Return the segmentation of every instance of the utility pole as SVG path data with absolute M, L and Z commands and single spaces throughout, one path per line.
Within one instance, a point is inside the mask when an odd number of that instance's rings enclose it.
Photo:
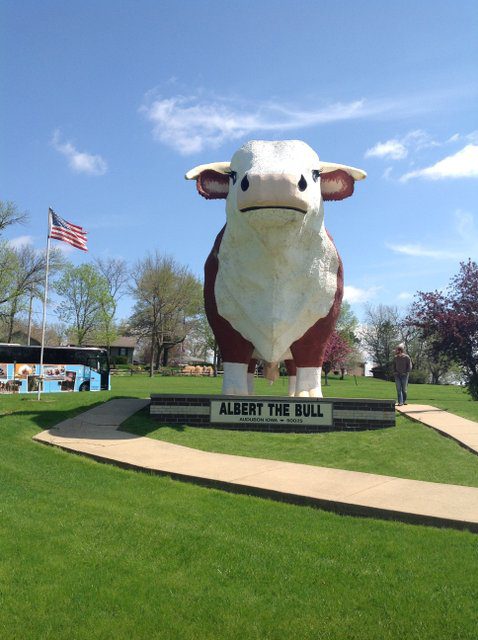
M 32 317 L 33 292 L 32 288 L 30 290 L 29 312 L 28 315 L 28 328 L 27 345 L 30 346 L 31 342 Z

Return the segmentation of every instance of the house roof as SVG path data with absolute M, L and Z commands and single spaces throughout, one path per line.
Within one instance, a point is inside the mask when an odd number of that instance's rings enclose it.
M 124 336 L 120 336 L 110 344 L 110 347 L 115 347 L 130 348 L 135 349 L 137 345 L 138 341 L 137 337 Z M 87 346 L 99 346 L 103 348 L 107 346 L 97 341 L 95 342 L 89 342 Z
M 28 337 L 27 333 L 21 330 L 18 330 L 12 333 L 12 342 L 27 345 Z M 30 339 L 30 345 L 41 345 L 40 341 L 31 336 Z
M 138 338 L 136 337 L 120 336 L 110 344 L 111 347 L 126 347 L 133 348 L 133 349 L 137 346 L 138 340 Z

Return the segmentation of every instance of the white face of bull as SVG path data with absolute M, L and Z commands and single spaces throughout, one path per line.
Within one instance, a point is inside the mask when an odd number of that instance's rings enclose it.
M 306 144 L 300 141 L 281 141 L 277 142 L 251 141 L 245 145 L 234 154 L 229 167 L 230 177 L 227 205 L 228 222 L 234 222 L 234 218 L 240 216 L 258 231 L 262 229 L 270 231 L 271 226 L 287 224 L 301 227 L 310 218 L 320 217 L 320 224 L 323 218 L 322 197 L 320 183 L 320 163 L 318 155 Z

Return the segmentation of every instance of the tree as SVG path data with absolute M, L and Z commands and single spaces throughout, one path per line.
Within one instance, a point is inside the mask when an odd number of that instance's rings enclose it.
M 341 306 L 340 314 L 337 323 L 336 330 L 339 336 L 349 344 L 350 350 L 345 360 L 340 368 L 342 375 L 342 380 L 346 370 L 356 366 L 364 361 L 364 357 L 360 350 L 360 341 L 358 335 L 359 323 L 357 318 L 352 310 L 350 303 L 344 301 Z
M 33 247 L 27 245 L 19 248 L 5 247 L 0 253 L 0 311 L 5 339 L 10 342 L 14 325 L 19 313 L 27 309 L 29 299 L 43 297 L 46 263 L 46 253 L 37 251 Z M 52 250 L 50 254 L 50 272 L 53 276 L 63 267 L 64 263 L 60 250 Z M 2 270 L 1 265 L 2 258 L 7 262 L 6 266 Z
M 115 325 L 115 319 L 119 300 L 126 292 L 126 286 L 129 279 L 129 274 L 125 260 L 114 258 L 99 258 L 95 260 L 95 264 L 98 271 L 103 277 L 107 285 L 109 297 L 103 299 L 100 326 L 97 332 L 97 339 L 103 345 L 109 348 L 117 334 L 117 328 Z
M 157 252 L 136 263 L 133 272 L 133 283 L 131 292 L 136 301 L 129 323 L 133 333 L 149 341 L 150 345 L 150 375 L 153 375 L 154 364 L 158 368 L 162 358 L 163 364 L 167 364 L 168 352 L 171 347 L 184 341 L 192 319 L 202 310 L 202 286 L 196 277 L 186 267 L 179 265 L 171 256 L 163 256 Z
M 352 310 L 350 303 L 343 301 L 341 306 L 340 313 L 336 326 L 336 330 L 340 336 L 352 345 L 358 343 L 358 339 L 356 335 L 359 323 L 357 318 Z
M 67 340 L 67 334 L 64 326 L 58 323 L 47 323 L 45 330 L 45 345 L 54 346 L 60 346 L 65 344 Z M 42 334 L 42 322 L 34 321 L 33 320 L 30 327 L 28 321 L 25 317 L 19 317 L 14 324 L 14 333 L 19 332 L 27 336 L 30 330 L 32 338 L 40 343 Z M 15 342 L 20 341 L 15 338 Z
M 27 212 L 20 212 L 16 204 L 10 201 L 0 201 L 0 232 L 4 230 L 7 227 L 16 224 L 21 224 L 27 221 L 28 217 Z
M 366 321 L 361 333 L 361 340 L 366 350 L 370 355 L 373 360 L 385 373 L 385 375 L 390 375 L 393 358 L 394 349 L 401 341 L 402 335 L 400 330 L 401 322 L 400 315 L 396 307 L 379 304 L 377 307 L 367 306 L 365 311 Z
M 334 331 L 328 341 L 324 356 L 324 363 L 323 367 L 325 378 L 325 384 L 328 385 L 328 374 L 334 369 L 344 370 L 349 356 L 352 351 L 352 348 L 348 341 L 343 338 L 337 331 Z
M 427 346 L 427 350 L 425 354 L 424 368 L 429 372 L 431 384 L 440 384 L 443 377 L 450 372 L 454 372 L 458 373 L 458 369 L 453 358 L 446 354 L 433 354 L 433 346 L 428 339 L 424 341 Z
M 401 341 L 404 345 L 406 351 L 412 360 L 413 368 L 410 377 L 410 382 L 426 382 L 431 381 L 432 384 L 439 384 L 443 376 L 449 372 L 454 366 L 454 361 L 448 354 L 435 354 L 433 348 L 431 340 L 423 335 L 423 333 L 410 319 L 410 308 L 405 314 L 400 325 Z
M 16 294 L 12 281 L 17 270 L 17 251 L 4 240 L 0 244 L 0 305 L 10 301 Z M 15 203 L 0 201 L 0 233 L 9 226 L 25 222 L 28 216 L 25 212 L 20 212 Z
M 0 333 L 2 338 L 10 343 L 19 315 L 31 306 L 34 298 L 43 298 L 46 263 L 46 251 L 36 251 L 32 246 L 27 245 L 17 248 L 4 241 L 0 243 Z M 14 203 L 0 201 L 0 233 L 9 226 L 16 224 L 22 224 L 28 220 L 28 213 L 20 211 Z M 61 252 L 57 249 L 53 249 L 50 253 L 50 274 L 53 275 L 61 269 L 64 263 Z
M 206 362 L 210 356 L 211 352 L 214 352 L 215 346 L 215 338 L 204 311 L 202 311 L 192 321 L 185 345 L 185 351 L 190 355 L 201 359 Z
M 5 241 L 0 241 L 0 316 L 5 317 L 5 304 L 10 302 L 19 295 L 15 287 L 15 277 L 18 270 L 18 252 Z M 29 216 L 24 212 L 20 212 L 17 207 L 13 202 L 6 202 L 0 201 L 0 233 L 9 226 L 16 224 L 25 222 Z
M 409 321 L 420 330 L 424 339 L 428 340 L 432 354 L 437 359 L 445 357 L 455 360 L 460 365 L 465 376 L 468 391 L 474 400 L 478 400 L 478 264 L 471 260 L 461 263 L 459 273 L 451 278 L 450 284 L 445 292 L 436 291 L 432 292 L 419 292 L 410 312 Z
M 80 347 L 88 340 L 94 339 L 96 333 L 101 327 L 104 320 L 105 308 L 109 314 L 112 303 L 107 281 L 92 264 L 84 264 L 77 267 L 68 265 L 55 287 L 58 294 L 62 299 L 57 309 L 59 319 L 68 325 L 74 341 Z

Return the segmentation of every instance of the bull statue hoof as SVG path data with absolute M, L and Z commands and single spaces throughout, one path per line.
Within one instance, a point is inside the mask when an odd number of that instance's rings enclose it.
M 323 397 L 321 385 L 321 367 L 313 368 L 315 367 L 307 367 L 305 368 L 297 368 L 296 395 L 298 397 L 317 397 L 321 398 Z

